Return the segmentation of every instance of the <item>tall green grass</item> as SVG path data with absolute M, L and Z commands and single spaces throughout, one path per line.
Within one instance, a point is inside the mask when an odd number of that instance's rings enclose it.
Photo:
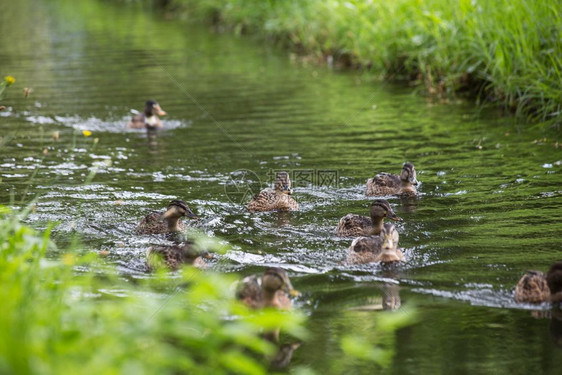
M 476 95 L 481 103 L 496 102 L 509 111 L 533 120 L 559 125 L 562 119 L 562 9 L 558 0 L 533 1 L 525 0 L 497 0 L 491 1 L 469 0 L 269 0 L 170 0 L 172 7 L 192 18 L 201 18 L 228 25 L 238 32 L 260 33 L 277 38 L 299 50 L 322 57 L 330 55 L 349 64 L 369 67 L 373 72 L 392 77 L 405 77 L 424 87 L 432 94 L 445 95 L 467 90 Z

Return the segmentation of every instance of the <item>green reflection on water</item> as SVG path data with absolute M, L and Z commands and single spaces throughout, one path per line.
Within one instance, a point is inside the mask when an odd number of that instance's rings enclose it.
M 420 322 L 398 333 L 393 363 L 384 372 L 555 372 L 562 356 L 549 334 L 549 320 L 531 318 L 529 311 L 512 308 L 510 292 L 525 268 L 545 270 L 554 261 L 562 258 L 560 230 L 562 197 L 558 135 L 517 129 L 495 112 L 474 113 L 469 102 L 437 105 L 411 93 L 410 89 L 375 81 L 359 72 L 342 73 L 291 62 L 286 54 L 264 43 L 211 32 L 205 27 L 185 24 L 139 10 L 96 1 L 23 2 L 1 1 L 0 30 L 0 74 L 13 74 L 18 81 L 3 104 L 13 108 L 0 117 L 0 135 L 6 140 L 0 155 L 0 202 L 7 203 L 13 191 L 18 201 L 38 194 L 42 197 L 29 221 L 40 228 L 50 219 L 62 222 L 54 236 L 62 244 L 78 231 L 92 249 L 109 249 L 108 260 L 122 265 L 124 270 L 139 270 L 146 245 L 131 234 L 136 223 L 147 210 L 161 208 L 172 198 L 183 197 L 203 220 L 203 229 L 230 241 L 238 250 L 218 266 L 224 271 L 259 272 L 262 264 L 281 264 L 291 269 L 295 286 L 303 292 L 299 307 L 311 313 L 310 326 L 315 341 L 296 350 L 293 361 L 327 371 L 340 352 L 339 339 L 346 333 L 369 330 L 370 315 L 378 311 L 360 312 L 346 310 L 382 299 L 384 278 L 400 280 L 402 305 L 416 297 L 420 308 Z M 398 172 L 405 159 L 415 163 L 423 194 L 416 200 L 389 199 L 403 223 L 399 224 L 400 243 L 409 261 L 390 275 L 378 267 L 351 269 L 339 266 L 349 242 L 331 235 L 338 218 L 349 212 L 367 214 L 369 200 L 363 196 L 364 182 L 376 171 Z M 295 178 L 295 195 L 303 208 L 299 213 L 250 215 L 226 195 L 224 185 L 232 171 L 241 169 L 253 170 L 265 185 L 271 170 L 335 170 L 338 183 L 323 187 Z M 167 130 L 150 139 L 142 132 L 127 132 L 123 129 L 131 107 L 141 110 L 145 99 L 156 98 L 167 112 Z M 101 166 L 90 187 L 78 189 L 93 163 L 111 159 L 111 167 Z M 76 129 L 90 129 L 101 141 L 92 152 L 91 139 L 74 134 Z M 20 94 L 23 87 L 35 88 L 28 100 Z M 51 139 L 53 131 L 61 132 L 58 143 Z M 70 150 L 74 136 L 77 150 Z M 30 196 L 22 196 L 28 186 Z

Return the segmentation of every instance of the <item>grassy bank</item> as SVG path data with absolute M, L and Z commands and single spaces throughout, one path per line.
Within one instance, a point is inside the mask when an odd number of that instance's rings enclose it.
M 258 33 L 273 37 L 301 52 L 348 66 L 361 66 L 390 78 L 407 78 L 412 84 L 424 87 L 430 95 L 445 96 L 464 91 L 473 94 L 480 103 L 497 103 L 510 112 L 552 125 L 560 125 L 562 121 L 562 16 L 558 0 L 535 1 L 517 0 L 477 1 L 471 0 L 330 0 L 287 0 L 283 1 L 243 0 L 171 0 L 156 2 L 188 17 L 201 19 L 233 28 L 237 32 Z

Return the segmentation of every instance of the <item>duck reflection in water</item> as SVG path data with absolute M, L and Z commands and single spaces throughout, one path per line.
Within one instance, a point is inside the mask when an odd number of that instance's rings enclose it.
M 280 344 L 276 353 L 273 357 L 269 359 L 271 369 L 283 369 L 288 367 L 292 359 L 293 354 L 295 350 L 299 348 L 301 344 L 300 342 L 295 342 L 297 343 L 292 343 Z
M 396 282 L 385 282 L 382 286 L 382 295 L 379 300 L 379 297 L 373 298 L 369 298 L 369 303 L 367 304 L 350 308 L 350 310 L 361 311 L 393 311 L 399 309 L 401 306 L 401 300 L 399 292 L 400 290 L 400 285 Z
M 156 129 L 148 128 L 146 134 L 147 134 L 148 146 L 149 150 L 152 154 L 156 154 L 159 153 L 158 131 Z
M 412 213 L 416 211 L 418 207 L 418 203 L 419 197 L 418 195 L 400 195 L 399 197 L 401 204 L 402 210 L 407 213 Z
M 384 285 L 383 291 L 383 295 L 382 306 L 383 310 L 387 310 L 391 311 L 399 309 L 401 306 L 401 300 L 399 292 L 400 288 L 398 284 L 392 284 L 388 283 Z
M 549 327 L 549 331 L 554 344 L 558 346 L 558 347 L 562 347 L 562 311 L 560 306 L 554 306 L 551 312 L 551 317 Z

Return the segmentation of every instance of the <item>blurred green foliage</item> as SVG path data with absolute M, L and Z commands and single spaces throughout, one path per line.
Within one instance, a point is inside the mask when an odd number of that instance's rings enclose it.
M 284 332 L 301 339 L 305 336 L 302 314 L 276 311 L 252 312 L 231 297 L 233 277 L 205 272 L 186 266 L 176 279 L 162 273 L 133 282 L 117 275 L 114 269 L 98 261 L 97 255 L 92 253 L 80 256 L 74 251 L 64 251 L 59 260 L 52 260 L 45 256 L 47 251 L 56 247 L 49 239 L 49 229 L 42 236 L 19 222 L 18 217 L 2 207 L 0 225 L 0 297 L 2 304 L 0 319 L 0 373 L 82 374 L 101 373 L 211 373 L 264 374 L 267 368 L 266 357 L 275 353 L 275 347 L 260 336 L 262 332 L 279 327 Z
M 538 1 L 514 0 L 488 1 L 458 0 L 289 0 L 285 1 L 241 0 L 172 0 L 165 3 L 172 9 L 193 18 L 203 19 L 231 26 L 237 32 L 259 33 L 277 38 L 297 49 L 324 59 L 328 54 L 351 65 L 369 66 L 375 72 L 389 76 L 406 78 L 424 87 L 432 94 L 445 95 L 462 90 L 470 91 L 482 100 L 500 103 L 508 110 L 535 120 L 558 125 L 562 117 L 562 16 L 559 0 Z

